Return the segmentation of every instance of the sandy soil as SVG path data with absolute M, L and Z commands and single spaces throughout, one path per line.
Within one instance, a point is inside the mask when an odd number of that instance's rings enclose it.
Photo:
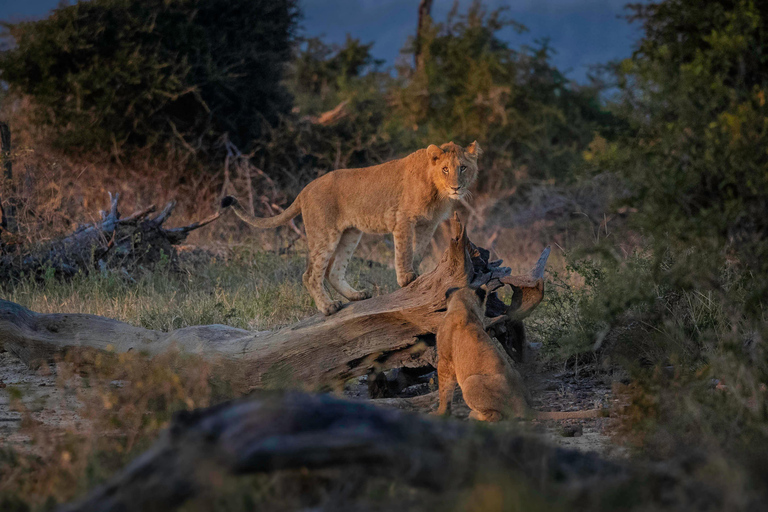
M 55 364 L 35 369 L 30 369 L 11 353 L 0 350 L 0 445 L 25 446 L 30 442 L 29 437 L 19 432 L 22 422 L 27 419 L 53 429 L 77 428 L 80 420 L 77 414 L 79 404 L 73 393 L 56 385 Z

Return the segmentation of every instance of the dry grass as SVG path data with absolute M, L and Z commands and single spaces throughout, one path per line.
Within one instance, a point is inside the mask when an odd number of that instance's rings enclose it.
M 58 361 L 53 370 L 61 396 L 72 397 L 80 404 L 75 422 L 52 427 L 36 421 L 31 414 L 37 403 L 23 394 L 36 392 L 19 386 L 3 390 L 13 398 L 15 408 L 24 415 L 21 432 L 31 442 L 20 451 L 8 445 L 0 452 L 0 510 L 48 510 L 54 504 L 70 500 L 112 475 L 155 439 L 176 411 L 203 407 L 246 393 L 241 376 L 226 365 L 214 364 L 184 354 L 170 353 L 151 359 L 132 354 L 117 355 L 77 351 Z M 199 253 L 182 258 L 182 273 L 163 268 L 129 279 L 119 272 L 83 274 L 68 281 L 48 280 L 40 283 L 30 280 L 0 286 L 0 296 L 42 312 L 72 312 L 98 314 L 154 329 L 166 330 L 192 325 L 219 323 L 256 330 L 279 327 L 315 313 L 314 304 L 300 282 L 305 260 L 304 255 L 254 252 L 241 248 L 231 251 L 226 259 Z M 394 271 L 375 265 L 371 267 L 356 258 L 350 268 L 350 279 L 357 284 L 379 283 L 379 294 L 395 287 Z
M 50 510 L 53 505 L 71 500 L 101 482 L 123 466 L 155 440 L 160 430 L 166 427 L 175 411 L 207 406 L 240 392 L 220 375 L 215 374 L 212 365 L 197 358 L 177 353 L 168 353 L 150 360 L 137 354 L 113 354 L 81 352 L 69 354 L 56 363 L 57 386 L 66 395 L 74 396 L 81 405 L 77 411 L 78 418 L 73 426 L 57 428 L 35 421 L 20 389 L 10 389 L 16 410 L 23 415 L 21 431 L 30 441 L 22 448 L 7 443 L 0 451 L 0 510 Z
M 2 297 L 39 312 L 62 312 L 95 314 L 158 330 L 170 330 L 192 325 L 224 324 L 247 329 L 261 330 L 289 324 L 316 312 L 311 298 L 303 287 L 301 276 L 305 269 L 305 255 L 295 253 L 283 255 L 265 252 L 254 252 L 242 247 L 231 251 L 226 258 L 214 257 L 200 251 L 189 257 L 182 254 L 181 272 L 163 268 L 129 277 L 119 272 L 96 272 L 64 281 L 49 279 L 41 283 L 30 279 L 0 286 Z M 371 288 L 376 293 L 385 293 L 396 287 L 393 271 L 378 265 L 369 266 L 362 260 L 354 258 L 348 273 L 352 285 Z

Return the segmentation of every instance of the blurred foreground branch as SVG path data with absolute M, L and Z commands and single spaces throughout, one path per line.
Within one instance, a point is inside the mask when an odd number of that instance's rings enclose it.
M 535 489 L 554 503 L 573 506 L 578 510 L 601 510 L 619 502 L 629 511 L 633 504 L 655 510 L 675 510 L 683 504 L 702 510 L 717 508 L 719 500 L 712 492 L 704 492 L 682 474 L 659 467 L 632 468 L 600 459 L 595 455 L 548 447 L 542 441 L 500 429 L 479 428 L 471 424 L 440 420 L 323 395 L 292 393 L 274 393 L 179 415 L 157 443 L 134 461 L 125 470 L 78 503 L 61 508 L 61 512 L 173 511 L 195 495 L 212 489 L 212 482 L 221 482 L 221 477 L 295 469 L 353 468 L 368 478 L 387 478 L 440 493 L 490 482 L 500 485 L 516 482 Z

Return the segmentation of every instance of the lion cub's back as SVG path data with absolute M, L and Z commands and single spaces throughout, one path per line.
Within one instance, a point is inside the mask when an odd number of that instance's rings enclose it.
M 318 214 L 324 217 L 331 213 L 338 223 L 337 228 L 341 230 L 354 227 L 368 233 L 388 233 L 392 231 L 398 206 L 402 199 L 403 181 L 394 161 L 375 166 L 356 169 L 339 169 L 326 174 L 312 181 L 302 192 L 302 212 L 306 215 Z

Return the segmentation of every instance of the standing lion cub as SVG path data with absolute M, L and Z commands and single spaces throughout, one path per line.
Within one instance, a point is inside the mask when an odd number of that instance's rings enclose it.
M 477 420 L 493 422 L 512 417 L 542 419 L 562 419 L 596 417 L 602 412 L 598 409 L 570 412 L 541 412 L 530 409 L 528 394 L 520 375 L 508 362 L 486 332 L 483 323 L 486 293 L 483 288 L 451 288 L 446 294 L 448 303 L 445 318 L 437 332 L 439 403 L 437 414 L 449 414 L 456 383 L 460 386 L 465 401 L 471 410 L 470 417 Z
M 250 215 L 231 197 L 223 198 L 222 207 L 233 206 L 236 214 L 247 223 L 258 228 L 273 228 L 286 223 L 299 214 L 303 216 L 309 250 L 308 267 L 302 279 L 320 311 L 328 316 L 341 309 L 341 302 L 331 300 L 324 287 L 325 278 L 347 300 L 360 300 L 370 297 L 369 292 L 355 290 L 346 280 L 346 270 L 350 259 L 363 233 L 393 234 L 395 246 L 395 266 L 398 283 L 402 288 L 416 279 L 414 256 L 420 260 L 438 225 L 451 214 L 457 201 L 465 196 L 477 176 L 477 159 L 482 152 L 476 140 L 465 149 L 451 142 L 441 146 L 431 145 L 404 158 L 365 168 L 336 170 L 311 181 L 284 212 L 271 218 L 257 218 Z

